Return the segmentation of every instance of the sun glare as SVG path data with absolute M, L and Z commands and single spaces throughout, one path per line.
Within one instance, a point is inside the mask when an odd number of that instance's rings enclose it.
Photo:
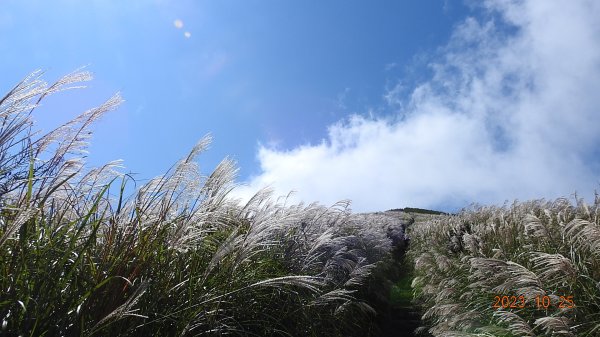
M 174 20 L 173 24 L 175 27 L 175 28 L 179 29 L 183 28 L 184 25 L 182 20 L 178 19 Z

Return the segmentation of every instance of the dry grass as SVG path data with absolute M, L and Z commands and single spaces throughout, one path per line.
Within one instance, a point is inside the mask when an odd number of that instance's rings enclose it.
M 243 207 L 229 197 L 236 174 L 235 163 L 226 159 L 208 176 L 197 170 L 196 157 L 209 146 L 210 138 L 206 137 L 166 173 L 141 186 L 130 198 L 124 195 L 127 185 L 135 183 L 128 175 L 120 173 L 120 163 L 114 162 L 99 168 L 86 169 L 83 159 L 92 124 L 121 102 L 119 94 L 46 135 L 38 136 L 32 129 L 31 114 L 46 96 L 69 88 L 81 86 L 77 83 L 92 78 L 88 72 L 75 72 L 50 85 L 44 83 L 39 72 L 25 79 L 0 100 L 0 321 L 3 334 L 38 336 L 191 336 L 195 335 L 274 336 L 345 336 L 360 335 L 368 317 L 373 314 L 370 307 L 354 297 L 376 263 L 389 254 L 391 241 L 366 219 L 351 214 L 345 201 L 328 208 L 315 204 L 286 205 L 284 201 L 275 201 L 269 191 L 260 191 Z
M 594 205 L 590 206 L 575 197 L 575 204 L 565 199 L 550 201 L 537 200 L 500 207 L 474 207 L 455 216 L 444 216 L 412 226 L 410 233 L 412 240 L 410 256 L 414 262 L 416 275 L 413 285 L 417 297 L 424 309 L 425 329 L 435 336 L 447 336 L 453 334 L 477 335 L 485 333 L 502 336 L 595 336 L 600 334 L 600 263 L 599 255 L 600 239 L 600 198 L 596 198 Z M 493 308 L 495 296 L 523 296 L 526 308 Z M 549 308 L 537 307 L 537 301 L 544 296 L 551 300 Z M 562 297 L 572 296 L 575 306 L 571 308 L 568 302 Z M 563 301 L 564 308 L 557 307 Z

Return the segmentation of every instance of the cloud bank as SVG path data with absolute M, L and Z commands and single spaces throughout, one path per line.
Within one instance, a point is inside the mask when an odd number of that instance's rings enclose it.
M 278 196 L 294 190 L 296 201 L 330 203 L 349 198 L 355 211 L 372 211 L 409 206 L 453 210 L 473 203 L 497 204 L 518 199 L 569 197 L 574 192 L 591 199 L 600 179 L 600 2 L 593 0 L 533 1 L 484 1 L 482 16 L 467 18 L 456 27 L 452 37 L 430 64 L 433 76 L 409 92 L 395 88 L 381 94 L 385 101 L 396 104 L 397 112 L 393 117 L 369 118 L 352 116 L 329 127 L 327 137 L 320 144 L 306 145 L 285 151 L 262 146 L 258 150 L 261 172 L 235 193 L 245 199 L 262 187 L 270 185 Z

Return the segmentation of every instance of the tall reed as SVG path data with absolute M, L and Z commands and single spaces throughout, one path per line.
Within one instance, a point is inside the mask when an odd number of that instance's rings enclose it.
M 598 336 L 600 332 L 600 198 L 596 197 L 594 204 L 590 206 L 576 196 L 574 203 L 566 199 L 551 201 L 540 200 L 518 203 L 502 207 L 474 207 L 455 216 L 445 216 L 413 226 L 411 230 L 412 244 L 410 256 L 414 262 L 416 276 L 413 282 L 415 293 L 423 308 L 426 325 L 422 328 L 435 336 L 465 336 Z M 507 301 L 501 302 L 503 296 L 507 296 Z
M 0 101 L 0 314 L 2 334 L 36 336 L 252 336 L 358 336 L 373 313 L 369 306 L 354 297 L 373 267 L 390 249 L 390 242 L 382 235 L 368 230 L 369 222 L 351 214 L 346 201 L 328 208 L 315 204 L 286 205 L 284 200 L 274 200 L 271 191 L 262 190 L 243 206 L 229 195 L 235 187 L 236 168 L 231 160 L 225 159 L 208 176 L 200 173 L 196 157 L 209 146 L 210 137 L 205 137 L 182 159 L 167 172 L 140 187 L 130 196 L 124 195 L 128 185 L 136 183 L 129 175 L 121 173 L 120 162 L 112 162 L 98 168 L 87 169 L 83 159 L 94 122 L 119 105 L 122 100 L 118 94 L 45 135 L 35 133 L 31 116 L 46 96 L 64 90 L 79 87 L 92 77 L 87 71 L 77 71 L 50 85 L 43 81 L 40 72 L 33 73 L 8 92 Z

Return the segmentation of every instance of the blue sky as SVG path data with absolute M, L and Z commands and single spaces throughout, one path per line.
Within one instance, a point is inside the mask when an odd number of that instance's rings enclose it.
M 280 195 L 296 189 L 298 200 L 328 203 L 350 198 L 356 211 L 369 211 L 408 206 L 454 210 L 472 203 L 501 203 L 505 200 L 567 196 L 574 192 L 590 197 L 598 186 L 599 174 L 596 127 L 600 121 L 596 93 L 600 87 L 598 20 L 599 6 L 592 1 L 487 1 L 476 4 L 437 0 L 417 1 L 256 1 L 5 1 L 0 11 L 1 91 L 7 90 L 30 71 L 40 68 L 46 70 L 45 79 L 53 80 L 85 64 L 96 76 L 86 89 L 53 95 L 34 117 L 46 131 L 120 91 L 127 102 L 96 125 L 88 162 L 95 166 L 117 158 L 141 180 L 161 174 L 190 150 L 205 133 L 214 135 L 210 150 L 199 158 L 201 167 L 206 174 L 225 156 L 233 157 L 240 167 L 239 181 L 247 184 L 235 193 L 243 199 L 268 184 Z

